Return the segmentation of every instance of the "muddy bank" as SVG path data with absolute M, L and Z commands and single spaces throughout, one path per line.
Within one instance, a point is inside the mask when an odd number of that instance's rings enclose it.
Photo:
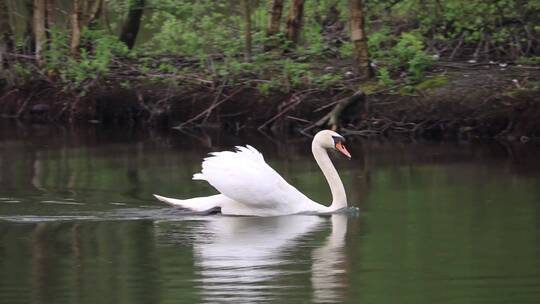
M 412 133 L 430 137 L 466 137 L 498 138 L 509 140 L 536 138 L 540 136 L 540 71 L 534 68 L 487 66 L 454 65 L 446 68 L 442 74 L 434 75 L 431 79 L 417 85 L 417 89 L 412 94 L 402 89 L 397 89 L 397 94 L 375 94 L 369 98 L 365 119 L 356 123 L 355 128 L 362 130 L 375 129 L 383 132 Z
M 496 137 L 509 140 L 526 140 L 540 137 L 540 70 L 535 67 L 460 64 L 450 63 L 440 65 L 424 82 L 413 85 L 400 84 L 384 87 L 374 82 L 359 84 L 353 80 L 331 88 L 309 87 L 282 92 L 275 91 L 263 92 L 254 85 L 223 85 L 212 83 L 193 83 L 149 82 L 145 80 L 132 81 L 129 88 L 118 85 L 117 81 L 109 80 L 90 93 L 84 94 L 67 93 L 50 83 L 32 83 L 19 88 L 0 91 L 0 113 L 4 119 L 11 119 L 24 122 L 120 125 L 140 125 L 158 128 L 217 128 L 235 131 L 246 129 L 257 129 L 269 132 L 280 132 L 309 133 L 325 125 L 315 125 L 338 104 L 360 90 L 365 93 L 365 97 L 346 108 L 340 118 L 339 125 L 344 134 L 363 136 L 379 136 L 492 138 Z

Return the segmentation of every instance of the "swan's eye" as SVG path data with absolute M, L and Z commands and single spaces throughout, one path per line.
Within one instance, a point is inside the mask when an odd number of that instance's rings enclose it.
M 332 136 L 333 141 L 335 146 L 340 143 L 342 144 L 345 143 L 345 138 L 340 136 Z
M 335 144 L 334 147 L 340 152 L 346 156 L 350 159 L 351 157 L 350 153 L 347 150 L 344 145 L 345 139 L 342 137 L 333 137 L 334 143 Z

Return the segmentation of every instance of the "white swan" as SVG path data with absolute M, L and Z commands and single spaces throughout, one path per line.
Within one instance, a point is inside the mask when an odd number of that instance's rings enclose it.
M 327 153 L 327 149 L 335 149 L 349 158 L 351 157 L 344 145 L 345 138 L 337 133 L 329 130 L 324 130 L 317 133 L 312 142 L 312 152 L 317 163 L 320 167 L 330 187 L 333 200 L 330 206 L 325 206 L 310 199 L 288 183 L 274 170 L 265 162 L 261 153 L 251 146 L 238 147 L 235 152 L 229 151 L 215 152 L 203 160 L 201 173 L 194 174 L 193 180 L 206 180 L 222 194 L 205 197 L 200 197 L 182 200 L 153 195 L 159 200 L 172 205 L 198 212 L 206 212 L 220 208 L 221 214 L 234 215 L 271 216 L 304 213 L 312 213 L 319 214 L 332 213 L 347 207 L 347 202 L 345 190 L 341 180 Z

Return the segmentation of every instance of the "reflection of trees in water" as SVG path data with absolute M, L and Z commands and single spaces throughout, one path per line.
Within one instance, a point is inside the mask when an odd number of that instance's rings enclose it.
M 41 153 L 37 152 L 35 154 L 35 158 L 33 162 L 33 167 L 32 165 L 33 170 L 32 174 L 31 183 L 36 189 L 42 191 L 46 191 L 43 187 L 40 178 L 41 174 L 42 176 L 43 166 L 42 161 L 40 158 L 40 154 Z
M 143 151 L 144 151 L 142 143 L 137 143 L 135 146 L 135 153 L 131 153 L 126 155 L 125 163 L 127 161 L 127 166 L 126 175 L 129 189 L 124 193 L 127 197 L 137 199 L 141 199 L 140 195 L 143 191 L 143 184 L 141 180 L 139 169 L 139 164 L 141 163 L 143 156 Z
M 121 302 L 132 303 L 136 300 L 151 303 L 159 302 L 160 279 L 159 274 L 159 255 L 156 251 L 152 221 L 124 221 L 122 222 L 43 222 L 36 224 L 10 224 L 0 223 L 0 239 L 2 244 L 0 248 L 0 280 L 6 293 L 1 297 L 7 301 L 27 298 L 29 303 L 116 303 Z
M 12 148 L 2 151 L 0 166 L 0 187 L 13 191 L 14 196 L 43 195 L 44 199 L 60 200 L 64 197 L 80 198 L 86 200 L 101 196 L 98 200 L 113 200 L 121 201 L 125 198 L 139 200 L 149 199 L 144 192 L 144 185 L 153 185 L 159 183 L 159 175 L 141 173 L 141 169 L 146 171 L 158 168 L 148 167 L 147 163 L 144 144 L 140 143 L 105 147 L 98 149 L 86 147 L 57 147 L 27 146 L 23 143 L 15 143 Z M 155 182 L 149 178 L 157 178 Z M 189 175 L 193 174 L 190 170 Z
M 36 303 L 45 303 L 51 300 L 50 293 L 47 292 L 49 283 L 56 278 L 51 274 L 51 262 L 50 249 L 51 245 L 49 240 L 50 236 L 46 223 L 40 223 L 36 225 L 32 234 L 32 246 L 31 250 L 32 254 L 31 289 L 34 293 L 33 297 L 37 299 Z

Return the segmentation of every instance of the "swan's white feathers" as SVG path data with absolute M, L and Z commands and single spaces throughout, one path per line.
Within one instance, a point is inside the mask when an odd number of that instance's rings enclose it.
M 201 173 L 195 173 L 192 178 L 192 180 L 206 180 L 203 174 Z
M 295 188 L 289 184 L 273 169 L 265 162 L 262 154 L 253 147 L 249 146 L 236 146 L 235 152 L 231 151 L 216 152 L 210 153 L 211 156 L 205 158 L 202 164 L 202 172 L 194 175 L 194 179 L 206 180 L 221 193 L 237 202 L 253 208 L 268 208 L 277 209 L 284 208 L 289 209 L 301 208 L 310 200 Z
M 220 194 L 210 196 L 206 197 L 200 197 L 188 199 L 184 199 L 184 200 L 165 197 L 154 194 L 154 197 L 163 202 L 173 206 L 191 210 L 197 212 L 205 212 L 231 203 L 230 199 Z
M 199 197 L 183 200 L 168 198 L 156 195 L 157 199 L 172 205 L 192 210 L 206 212 L 220 207 L 222 214 L 237 215 L 272 216 L 299 213 L 327 214 L 338 211 L 347 206 L 345 190 L 341 181 L 327 154 L 326 150 L 335 148 L 335 141 L 333 137 L 341 135 L 329 130 L 324 130 L 317 133 L 312 142 L 312 151 L 315 158 L 330 186 L 333 199 L 332 204 L 328 207 L 313 201 L 289 184 L 275 171 L 266 163 L 261 153 L 251 146 L 237 146 L 234 151 L 212 152 L 203 160 L 201 172 L 193 175 L 193 180 L 205 180 L 220 192 L 220 194 L 206 197 Z

